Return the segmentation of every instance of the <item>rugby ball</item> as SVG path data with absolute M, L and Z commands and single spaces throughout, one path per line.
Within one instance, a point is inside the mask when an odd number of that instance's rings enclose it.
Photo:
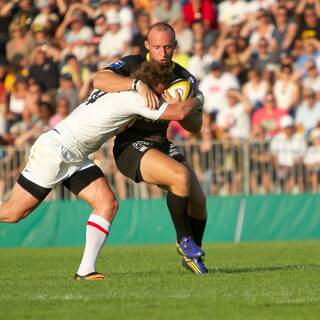
M 191 83 L 184 79 L 178 79 L 174 81 L 173 81 L 167 89 L 168 93 L 174 98 L 177 91 L 180 96 L 182 102 L 188 99 L 191 93 Z

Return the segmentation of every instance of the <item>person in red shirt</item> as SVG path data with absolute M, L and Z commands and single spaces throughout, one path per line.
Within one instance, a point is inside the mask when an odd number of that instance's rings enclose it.
M 287 114 L 287 112 L 276 107 L 275 102 L 275 98 L 272 92 L 266 93 L 263 103 L 263 107 L 258 109 L 253 113 L 252 120 L 252 127 L 255 128 L 262 127 L 265 131 L 266 137 L 269 138 L 273 137 L 279 130 L 280 119 Z
M 216 29 L 217 27 L 217 11 L 215 5 L 209 0 L 188 0 L 183 6 L 183 12 L 184 18 L 188 25 L 191 25 L 194 21 L 198 20 L 202 20 L 207 28 L 210 29 Z

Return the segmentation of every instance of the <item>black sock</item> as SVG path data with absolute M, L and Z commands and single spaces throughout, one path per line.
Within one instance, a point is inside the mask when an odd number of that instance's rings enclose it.
M 207 219 L 203 220 L 198 219 L 190 216 L 188 214 L 188 219 L 191 231 L 192 231 L 193 238 L 196 244 L 201 247 L 202 243 L 203 235 L 205 230 Z
M 188 197 L 184 197 L 180 196 L 174 194 L 169 191 L 166 198 L 169 211 L 176 231 L 177 237 L 177 241 L 180 242 L 181 238 L 184 236 L 189 236 L 191 235 L 191 231 L 189 225 L 187 215 Z

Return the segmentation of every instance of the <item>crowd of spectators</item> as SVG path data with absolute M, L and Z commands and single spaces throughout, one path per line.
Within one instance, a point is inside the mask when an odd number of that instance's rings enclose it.
M 158 21 L 168 22 L 174 27 L 178 43 L 174 59 L 195 76 L 205 97 L 203 130 L 195 138 L 173 122 L 168 131 L 169 138 L 186 142 L 198 139 L 202 156 L 201 174 L 205 176 L 208 169 L 217 159 L 205 160 L 211 140 L 221 141 L 226 147 L 220 151 L 224 166 L 229 162 L 225 160 L 229 149 L 243 141 L 259 142 L 263 154 L 257 154 L 257 148 L 251 152 L 250 165 L 253 177 L 249 188 L 254 189 L 259 179 L 265 192 L 269 192 L 273 174 L 256 173 L 252 168 L 272 163 L 277 165 L 276 174 L 287 177 L 285 189 L 290 192 L 297 181 L 296 165 L 302 162 L 304 171 L 310 170 L 312 190 L 316 192 L 320 167 L 320 0 L 225 0 L 221 1 L 199 0 L 116 0 L 97 1 L 91 0 L 74 1 L 70 0 L 0 0 L 0 144 L 18 146 L 30 144 L 43 132 L 53 127 L 86 98 L 92 87 L 92 79 L 96 71 L 127 54 L 146 54 L 144 42 L 149 26 Z M 242 152 L 233 152 L 232 180 L 224 170 L 223 180 L 236 194 L 241 175 L 237 173 Z M 221 174 L 216 170 L 211 176 L 211 191 L 216 190 Z

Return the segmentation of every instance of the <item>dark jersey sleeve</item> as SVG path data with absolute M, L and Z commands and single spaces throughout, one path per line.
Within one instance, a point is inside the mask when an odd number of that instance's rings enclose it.
M 196 92 L 197 87 L 197 83 L 195 77 L 187 70 L 180 65 L 176 63 L 174 65 L 173 72 L 175 80 L 179 78 L 182 78 L 186 80 L 190 83 L 192 88 L 192 92 Z
M 129 76 L 133 69 L 142 62 L 144 61 L 143 57 L 139 55 L 130 55 L 128 56 L 122 57 L 122 58 L 118 60 L 107 66 L 104 70 L 110 70 L 120 75 L 125 76 Z

